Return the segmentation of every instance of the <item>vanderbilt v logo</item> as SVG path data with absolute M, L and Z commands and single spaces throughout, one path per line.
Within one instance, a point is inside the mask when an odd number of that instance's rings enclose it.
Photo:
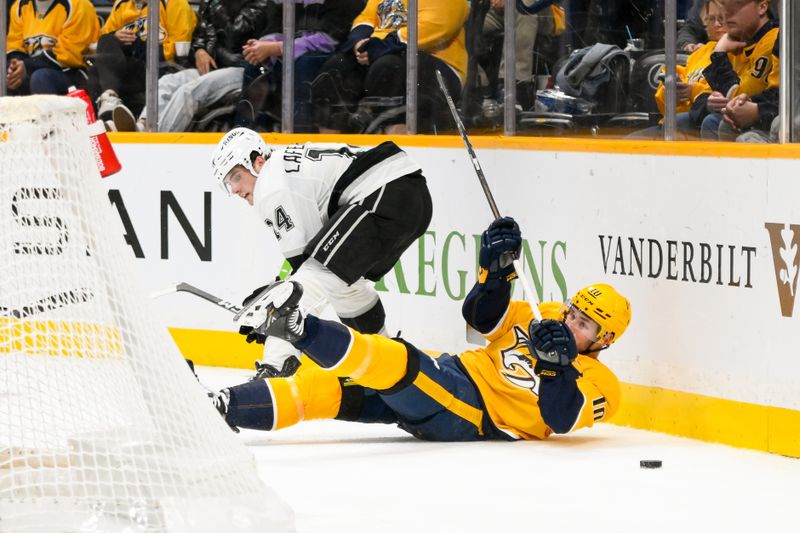
M 776 223 L 765 223 L 765 227 L 769 233 L 776 279 L 782 315 L 786 317 L 792 317 L 797 286 L 798 272 L 800 268 L 800 255 L 798 251 L 800 244 L 800 225 L 790 224 L 788 230 L 784 224 Z

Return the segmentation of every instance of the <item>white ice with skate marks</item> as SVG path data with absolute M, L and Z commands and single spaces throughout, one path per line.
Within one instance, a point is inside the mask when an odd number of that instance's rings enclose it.
M 435 443 L 419 441 L 394 426 L 361 424 L 333 421 L 311 421 L 273 433 L 243 430 L 239 436 L 257 458 L 261 477 L 294 508 L 298 533 L 332 532 L 501 532 L 526 531 L 534 533 L 603 532 L 790 532 L 800 530 L 797 507 L 800 496 L 800 460 L 604 424 L 540 442 Z M 202 367 L 197 369 L 201 379 L 212 388 L 241 383 L 251 375 L 250 371 Z M 639 460 L 662 459 L 664 467 L 654 470 L 640 469 Z

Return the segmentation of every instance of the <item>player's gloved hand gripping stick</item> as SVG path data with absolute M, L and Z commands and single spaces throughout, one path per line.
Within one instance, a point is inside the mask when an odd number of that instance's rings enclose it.
M 501 215 L 492 194 L 487 182 L 483 171 L 468 137 L 464 126 L 458 114 L 453 101 L 445 85 L 440 71 L 436 70 L 436 75 L 439 86 L 446 99 L 452 115 L 471 159 L 474 168 L 493 214 L 496 219 L 492 226 L 499 222 L 497 219 L 502 219 Z M 536 320 L 541 321 L 542 317 L 539 311 L 537 301 L 531 285 L 524 272 L 522 264 L 519 258 L 515 257 L 512 261 L 513 268 L 516 272 L 523 287 L 523 291 Z

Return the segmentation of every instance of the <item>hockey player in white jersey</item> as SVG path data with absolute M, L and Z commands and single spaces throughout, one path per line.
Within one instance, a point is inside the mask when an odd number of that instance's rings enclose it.
M 299 306 L 309 312 L 317 312 L 329 302 L 343 323 L 362 333 L 385 333 L 385 312 L 378 294 L 370 282 L 378 280 L 391 269 L 408 246 L 426 231 L 432 215 L 432 202 L 421 168 L 390 140 L 372 148 L 336 143 L 305 143 L 272 150 L 252 129 L 236 128 L 223 137 L 212 156 L 214 177 L 228 194 L 238 196 L 254 207 L 275 236 L 281 251 L 292 267 L 291 279 L 301 282 L 305 290 Z M 260 287 L 242 303 L 250 308 L 239 320 L 240 333 L 247 335 L 247 340 L 265 344 L 263 362 L 257 365 L 258 377 L 289 376 L 297 370 L 300 353 L 291 344 L 275 337 L 268 337 L 257 328 L 266 321 L 266 307 L 258 301 L 265 287 Z

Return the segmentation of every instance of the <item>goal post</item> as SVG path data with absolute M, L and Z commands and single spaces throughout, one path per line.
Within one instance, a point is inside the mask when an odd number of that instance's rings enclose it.
M 0 531 L 128 531 L 145 532 L 294 531 L 292 510 L 260 479 L 254 457 L 226 426 L 184 361 L 137 279 L 130 250 L 125 246 L 121 222 L 115 217 L 102 187 L 89 142 L 83 101 L 55 96 L 0 97 Z

